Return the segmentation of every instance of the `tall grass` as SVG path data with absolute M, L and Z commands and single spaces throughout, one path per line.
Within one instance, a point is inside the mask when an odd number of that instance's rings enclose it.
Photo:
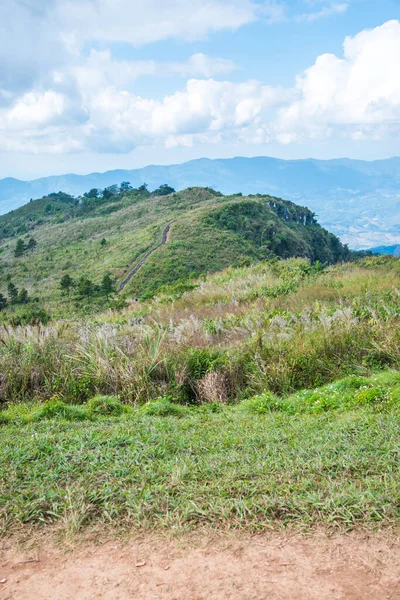
M 283 396 L 301 389 L 319 386 L 351 373 L 366 374 L 377 369 L 400 366 L 400 269 L 398 260 L 377 258 L 331 268 L 325 271 L 311 268 L 308 262 L 300 259 L 260 264 L 255 267 L 230 269 L 210 278 L 176 300 L 161 296 L 146 304 L 119 312 L 111 311 L 92 322 L 73 321 L 26 327 L 1 327 L 0 332 L 0 400 L 3 404 L 31 400 L 46 400 L 54 396 L 70 403 L 84 402 L 96 394 L 117 396 L 126 404 L 142 403 L 166 395 L 184 404 L 204 402 L 233 402 L 267 390 Z

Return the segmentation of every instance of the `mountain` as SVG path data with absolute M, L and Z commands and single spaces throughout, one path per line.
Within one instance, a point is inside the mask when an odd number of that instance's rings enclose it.
M 266 157 L 243 158 L 239 157 L 230 159 L 200 159 L 181 164 L 166 166 L 151 166 L 134 170 L 117 170 L 80 176 L 71 174 L 43 178 L 25 182 L 10 178 L 0 180 L 0 214 L 10 211 L 27 202 L 31 198 L 38 198 L 61 190 L 69 194 L 78 195 L 92 188 L 103 188 L 122 181 L 130 181 L 134 188 L 146 182 L 152 190 L 165 182 L 179 190 L 192 186 L 212 187 L 226 194 L 231 194 L 240 190 L 246 194 L 264 193 L 286 198 L 308 207 L 317 213 L 321 224 L 354 248 L 364 248 L 386 244 L 400 243 L 400 157 L 369 162 L 349 159 L 321 160 L 310 159 L 300 160 L 284 160 Z
M 244 196 L 240 194 L 224 196 L 210 188 L 195 187 L 167 195 L 153 196 L 144 188 L 117 192 L 112 197 L 86 198 L 81 202 L 65 194 L 57 194 L 33 201 L 0 218 L 0 293 L 12 300 L 17 293 L 10 288 L 10 281 L 20 291 L 26 289 L 30 298 L 50 312 L 62 316 L 87 310 L 91 312 L 108 306 L 111 289 L 104 294 L 99 287 L 105 275 L 109 274 L 114 290 L 122 289 L 122 294 L 117 298 L 151 296 L 168 287 L 183 289 L 195 278 L 234 265 L 243 265 L 277 257 L 303 257 L 316 261 L 332 263 L 350 258 L 351 254 L 338 238 L 321 227 L 310 210 L 279 198 L 265 195 Z M 66 276 L 73 279 L 76 286 L 60 289 L 61 279 Z M 7 310 L 13 311 L 26 303 L 26 294 Z
M 391 246 L 382 246 L 371 248 L 370 251 L 374 254 L 389 255 L 393 256 L 400 257 L 400 247 L 399 243 Z

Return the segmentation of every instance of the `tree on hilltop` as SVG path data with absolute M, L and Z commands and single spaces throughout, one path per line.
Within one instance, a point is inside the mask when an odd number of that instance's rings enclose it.
M 99 190 L 95 188 L 92 188 L 89 192 L 85 192 L 83 195 L 85 198 L 92 199 L 98 198 L 99 194 Z
M 158 188 L 151 193 L 156 196 L 161 196 L 168 195 L 174 193 L 175 193 L 175 189 L 167 184 L 163 184 Z
M 120 187 L 120 192 L 123 193 L 124 193 L 133 189 L 131 184 L 129 183 L 131 182 L 123 181 L 125 182 L 121 182 Z

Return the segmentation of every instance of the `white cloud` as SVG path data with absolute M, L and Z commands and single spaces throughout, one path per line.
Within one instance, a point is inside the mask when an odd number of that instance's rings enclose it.
M 400 21 L 390 21 L 377 28 L 363 31 L 354 37 L 346 37 L 344 44 L 344 54 L 343 59 L 331 54 L 320 55 L 314 64 L 297 79 L 296 90 L 298 98 L 288 106 L 281 109 L 275 126 L 276 136 L 283 141 L 292 141 L 304 138 L 326 137 L 336 132 L 356 138 L 369 137 L 381 137 L 400 125 Z
M 13 42 L 1 18 L 14 13 L 24 18 L 23 25 L 16 24 L 16 38 L 23 45 L 23 30 L 28 26 L 28 39 L 38 50 L 38 57 L 16 52 L 14 64 L 11 49 L 6 49 L 0 37 L 0 57 L 9 60 L 0 74 L 0 150 L 67 152 L 71 151 L 126 152 L 139 145 L 161 144 L 167 147 L 188 146 L 196 143 L 241 140 L 251 143 L 262 143 L 277 140 L 284 144 L 339 134 L 356 139 L 378 139 L 400 130 L 400 23 L 394 20 L 345 40 L 343 57 L 325 53 L 299 76 L 292 88 L 284 89 L 254 81 L 238 83 L 215 80 L 216 75 L 232 71 L 236 66 L 230 61 L 197 53 L 181 62 L 142 60 L 116 60 L 109 50 L 93 50 L 83 57 L 80 48 L 90 35 L 128 41 L 133 44 L 171 37 L 193 38 L 202 36 L 217 28 L 233 28 L 257 18 L 283 19 L 279 3 L 244 0 L 172 0 L 111 0 L 49 0 L 41 3 L 39 12 L 33 0 L 13 0 L 11 4 L 0 4 L 0 27 L 11 47 Z M 139 96 L 135 89 L 135 80 L 144 75 L 160 77 L 175 75 L 189 79 L 179 90 L 160 99 Z M 155 12 L 159 13 L 154 31 L 149 26 Z M 55 25 L 50 33 L 41 24 L 42 20 Z M 75 10 L 68 16 L 64 11 L 73 4 Z M 47 40 L 52 40 L 50 51 L 46 53 Z M 321 9 L 310 14 L 322 14 L 325 4 Z M 55 34 L 58 23 L 59 39 Z
M 315 21 L 324 18 L 329 17 L 336 14 L 342 14 L 346 12 L 349 7 L 349 3 L 345 2 L 340 3 L 332 3 L 328 5 L 324 6 L 320 9 L 316 11 L 309 12 L 301 14 L 296 17 L 296 20 L 301 21 Z
M 108 41 L 122 41 L 137 45 L 173 38 L 191 40 L 200 39 L 212 32 L 225 29 L 234 30 L 259 18 L 260 11 L 268 10 L 268 2 L 262 4 L 249 0 L 170 0 L 59 0 L 57 4 L 57 13 L 67 26 L 69 31 L 73 31 L 77 41 L 92 39 Z
M 184 62 L 158 62 L 151 60 L 144 61 L 126 60 L 117 60 L 113 59 L 109 50 L 100 51 L 92 50 L 88 58 L 80 61 L 64 75 L 75 79 L 79 88 L 84 89 L 110 85 L 121 87 L 128 86 L 139 77 L 148 76 L 166 77 L 175 74 L 185 77 L 196 76 L 211 77 L 217 74 L 228 73 L 235 69 L 235 65 L 232 61 L 221 58 L 210 57 L 202 53 L 198 53 L 191 56 Z M 63 74 L 56 72 L 57 83 L 63 83 Z

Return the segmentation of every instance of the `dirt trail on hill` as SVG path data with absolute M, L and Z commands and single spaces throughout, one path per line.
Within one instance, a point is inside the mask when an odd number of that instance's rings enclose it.
M 226 600 L 400 600 L 400 545 L 398 540 L 381 534 L 360 534 L 338 535 L 329 538 L 322 534 L 314 534 L 308 537 L 278 533 L 270 533 L 255 536 L 237 537 L 229 534 L 213 538 L 201 536 L 183 540 L 166 541 L 149 536 L 125 544 L 115 541 L 99 546 L 82 543 L 67 553 L 50 545 L 39 551 L 14 551 L 3 539 L 0 557 L 0 599 L 5 600 L 91 600 L 95 599 L 106 600 Z
M 162 233 L 162 239 L 161 243 L 146 253 L 144 257 L 138 262 L 134 268 L 120 285 L 117 293 L 121 292 L 132 278 L 139 270 L 145 263 L 149 257 L 163 245 L 169 241 L 170 237 L 170 231 L 172 223 L 169 223 Z

